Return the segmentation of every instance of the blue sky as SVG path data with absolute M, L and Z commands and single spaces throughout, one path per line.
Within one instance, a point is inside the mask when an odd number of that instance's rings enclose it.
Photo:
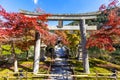
M 19 8 L 20 9 L 31 11 L 35 11 L 35 8 L 39 7 L 47 13 L 53 14 L 56 13 L 80 13 L 93 12 L 98 10 L 101 4 L 105 4 L 107 5 L 110 0 L 0 0 L 0 5 L 4 7 L 2 8 L 4 8 L 9 12 L 19 12 Z M 57 25 L 57 22 L 48 22 L 49 25 Z M 65 24 L 70 22 L 64 22 Z
M 106 4 L 110 1 L 108 0 L 37 0 L 39 1 L 35 0 L 0 0 L 0 5 L 2 5 L 7 11 L 12 12 L 19 12 L 19 9 L 27 10 L 32 11 L 34 11 L 36 7 L 40 7 L 42 9 L 47 13 L 82 13 L 96 11 L 98 10 L 100 5 L 104 3 Z M 33 2 L 35 1 L 39 2 L 36 4 Z

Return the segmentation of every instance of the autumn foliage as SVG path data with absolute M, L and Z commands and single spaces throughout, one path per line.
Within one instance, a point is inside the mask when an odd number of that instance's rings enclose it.
M 20 38 L 22 37 L 23 38 L 26 34 L 27 36 L 34 33 L 36 31 L 38 31 L 41 35 L 42 40 L 46 40 L 44 42 L 48 44 L 53 44 L 56 42 L 52 41 L 56 38 L 52 36 L 55 36 L 50 34 L 46 23 L 47 21 L 47 17 L 51 15 L 50 14 L 46 14 L 46 13 L 40 15 L 36 17 L 30 17 L 26 16 L 23 14 L 22 13 L 8 12 L 1 6 L 0 7 L 0 41 L 4 42 L 6 41 L 10 41 L 10 39 L 15 38 Z M 33 34 L 32 36 L 34 37 Z M 32 30 L 32 33 L 31 32 Z
M 60 38 L 63 44 L 68 45 L 69 43 L 67 39 L 67 35 L 66 35 L 65 31 L 61 31 L 57 30 L 53 32 L 57 35 L 57 38 Z
M 111 4 L 108 4 L 108 8 L 105 9 L 105 6 L 102 5 L 102 6 L 105 10 L 102 11 L 103 14 L 107 15 L 108 21 L 107 19 L 107 23 L 106 21 L 101 28 L 101 29 L 98 30 L 90 36 L 90 37 L 87 41 L 86 47 L 88 48 L 97 47 L 101 49 L 110 51 L 114 51 L 115 49 L 113 45 L 120 43 L 120 38 L 119 40 L 120 36 L 120 19 L 119 12 L 120 8 L 116 6 L 117 0 L 112 0 L 114 1 L 109 3 Z

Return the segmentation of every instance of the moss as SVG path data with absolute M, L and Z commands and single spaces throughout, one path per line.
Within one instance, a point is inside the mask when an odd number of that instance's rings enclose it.
M 90 68 L 90 72 L 93 73 L 97 73 L 95 72 L 100 73 L 110 73 L 112 72 L 104 68 L 98 67 L 92 67 L 94 68 Z
M 1 70 L 0 73 L 4 73 L 6 74 L 8 72 L 14 72 L 9 69 L 3 68 L 5 69 L 1 68 L 0 69 Z M 3 74 L 1 74 L 1 75 L 2 75 Z
M 42 80 L 46 78 L 47 77 L 41 76 L 36 77 L 32 72 L 33 70 L 33 62 L 31 61 L 23 61 L 25 62 L 21 61 L 20 61 L 18 66 L 19 68 L 19 70 L 23 70 L 23 75 L 26 76 L 26 73 L 28 78 L 27 80 L 31 80 L 35 79 L 36 80 Z M 7 76 L 12 77 L 8 79 L 11 80 L 17 80 L 19 75 L 20 74 L 15 73 L 11 70 L 9 69 L 5 69 L 7 68 L 9 67 L 6 67 L 6 68 L 0 68 L 0 78 L 1 78 L 0 80 L 2 80 L 2 79 L 5 80 L 7 79 Z M 45 63 L 46 62 L 41 62 L 40 64 L 39 73 L 45 74 L 48 73 L 48 68 Z M 23 78 L 22 80 L 26 80 L 26 79 Z M 42 66 L 41 67 L 41 65 L 42 65 Z M 4 79 L 4 78 L 5 78 L 6 79 Z
M 118 70 L 119 70 L 119 68 L 120 66 L 115 64 L 113 64 L 109 62 L 102 60 L 94 58 L 92 58 L 88 61 L 90 61 L 90 72 L 96 74 L 96 72 L 99 73 L 104 73 L 102 74 L 106 73 L 111 73 L 111 70 L 114 68 Z M 83 68 L 82 61 L 78 61 L 73 59 L 74 60 L 70 60 L 70 62 L 73 66 L 74 72 L 76 74 L 83 74 Z M 108 75 L 109 74 L 107 74 L 107 75 Z
M 116 65 L 109 62 L 106 62 L 106 61 L 94 58 L 91 58 L 90 61 L 90 72 L 95 74 L 91 74 L 87 76 L 90 78 L 77 78 L 77 80 L 96 80 L 92 78 L 89 77 L 95 75 L 97 71 L 97 73 L 103 73 L 101 76 L 103 75 L 103 76 L 107 74 L 103 74 L 106 73 L 111 73 L 110 68 L 112 68 L 113 67 L 118 69 L 119 70 L 118 68 L 120 67 L 119 65 Z M 39 76 L 37 77 L 36 76 L 31 73 L 28 73 L 31 72 L 32 72 L 33 64 L 33 60 L 29 60 L 31 61 L 23 61 L 25 62 L 21 61 L 19 63 L 19 70 L 23 70 L 24 73 L 25 71 L 24 75 L 26 75 L 26 71 L 28 71 L 30 72 L 27 72 L 27 75 L 29 78 L 32 78 L 30 79 L 27 80 L 33 80 L 31 79 L 33 78 L 31 77 L 36 77 L 35 79 L 37 80 Z M 82 61 L 80 61 L 73 59 L 74 60 L 70 60 L 69 63 L 73 65 L 74 73 L 77 74 L 83 74 L 83 68 Z M 50 63 L 50 61 L 46 61 L 44 62 L 40 62 L 40 64 L 39 73 L 43 73 L 44 74 L 48 73 L 48 66 Z M 8 69 L 3 68 L 5 69 L 1 68 L 0 68 L 0 72 L 1 71 L 3 76 L 7 76 L 7 74 L 5 73 L 10 72 L 14 72 Z M 17 77 L 12 74 L 9 74 L 13 77 Z M 44 80 L 42 79 L 47 77 L 41 77 L 41 80 Z M 102 64 L 103 65 L 108 65 L 106 66 L 99 66 Z M 97 79 L 99 80 L 103 80 L 103 78 L 99 78 L 101 79 Z M 0 80 L 2 80 L 1 78 Z M 108 78 L 107 80 L 109 80 Z
M 107 62 L 99 59 L 93 58 L 91 60 L 90 58 L 90 63 L 92 63 L 96 65 L 97 64 L 106 64 Z

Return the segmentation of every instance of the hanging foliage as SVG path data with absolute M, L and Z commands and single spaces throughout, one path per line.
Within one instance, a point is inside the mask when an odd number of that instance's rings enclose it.
M 7 12 L 6 11 L 4 8 L 3 9 L 1 5 L 0 8 L 0 40 L 4 42 L 7 41 L 13 40 L 15 38 L 22 38 L 27 34 L 27 36 L 32 35 L 27 33 L 29 33 L 31 33 L 29 32 L 33 30 L 33 32 L 37 30 L 42 36 L 43 40 L 46 40 L 43 42 L 54 44 L 54 42 L 50 39 L 53 39 L 54 41 L 54 39 L 53 35 L 49 34 L 49 30 L 48 30 L 46 22 L 47 22 L 47 17 L 51 15 L 50 14 L 46 14 L 46 13 L 40 15 L 36 17 L 31 17 L 25 16 L 25 15 L 21 13 Z
M 116 44 L 120 43 L 120 39 L 119 41 L 120 35 L 120 16 L 118 15 L 119 13 L 120 8 L 116 6 L 117 2 L 117 0 L 112 0 L 114 1 L 110 2 L 110 5 L 109 3 L 107 9 L 106 9 L 101 13 L 106 16 L 107 20 L 102 26 L 101 29 L 97 30 L 94 34 L 93 33 L 87 41 L 86 48 L 88 48 L 97 47 L 101 49 L 110 51 L 114 51 L 115 49 L 113 45 Z

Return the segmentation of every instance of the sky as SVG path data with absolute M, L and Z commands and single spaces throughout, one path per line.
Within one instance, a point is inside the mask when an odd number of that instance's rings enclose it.
M 73 14 L 78 13 L 82 13 L 93 12 L 98 11 L 100 6 L 103 4 L 108 5 L 109 1 L 112 1 L 110 0 L 0 0 L 0 4 L 6 11 L 11 12 L 19 12 L 20 9 L 25 10 L 31 11 L 35 11 L 35 9 L 39 7 L 40 8 L 46 12 L 47 13 L 52 14 L 59 13 L 57 14 L 62 14 L 63 12 L 63 14 L 67 13 L 65 14 L 75 13 Z M 58 24 L 57 21 L 55 22 L 48 22 L 48 24 L 54 26 L 52 25 L 56 25 Z M 66 24 L 70 22 L 64 22 Z
M 99 8 L 101 4 L 106 4 L 110 1 L 108 0 L 0 0 L 0 5 L 4 8 L 9 12 L 19 12 L 20 9 L 31 11 L 34 11 L 35 9 L 35 8 L 39 7 L 47 13 L 83 13 L 97 11 Z

